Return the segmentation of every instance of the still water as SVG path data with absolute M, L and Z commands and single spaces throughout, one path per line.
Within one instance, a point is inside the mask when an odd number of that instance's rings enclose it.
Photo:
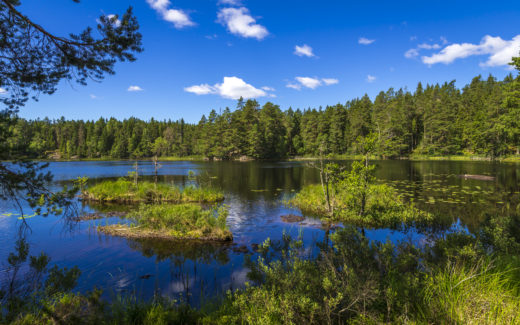
M 248 269 L 244 267 L 245 254 L 256 255 L 252 247 L 268 239 L 280 240 L 285 232 L 296 238 L 300 234 L 308 248 L 324 238 L 325 233 L 319 221 L 309 217 L 299 223 L 284 223 L 280 217 L 287 213 L 301 214 L 298 210 L 285 206 L 284 201 L 305 185 L 319 182 L 318 171 L 300 162 L 160 162 L 159 181 L 182 185 L 190 182 L 189 174 L 190 170 L 223 190 L 230 213 L 227 223 L 234 236 L 234 243 L 221 245 L 153 240 L 131 240 L 99 234 L 95 230 L 95 225 L 117 222 L 118 218 L 109 218 L 93 221 L 84 221 L 70 224 L 55 216 L 34 216 L 27 219 L 30 229 L 29 241 L 32 255 L 45 252 L 51 256 L 51 262 L 61 267 L 78 266 L 82 272 L 77 289 L 83 292 L 98 288 L 103 289 L 107 297 L 126 292 L 145 298 L 159 294 L 196 304 L 232 289 L 242 287 L 247 280 Z M 520 209 L 520 164 L 504 164 L 488 162 L 406 161 L 376 161 L 378 181 L 390 184 L 398 189 L 404 199 L 413 202 L 420 208 L 443 216 L 453 221 L 451 228 L 458 228 L 474 233 L 478 231 L 480 223 L 489 214 L 506 213 Z M 133 162 L 126 161 L 108 162 L 52 162 L 49 169 L 54 175 L 54 187 L 59 188 L 79 176 L 87 176 L 91 184 L 109 178 L 125 177 L 133 168 Z M 7 255 L 12 251 L 20 224 L 16 209 L 11 202 L 0 202 L 0 281 L 5 268 Z M 379 229 L 366 232 L 370 238 L 385 241 L 410 240 L 420 244 L 425 236 L 412 229 L 406 232 Z M 145 179 L 154 173 L 152 162 L 142 161 L 139 165 L 139 172 Z M 79 214 L 122 207 L 88 206 L 77 203 Z M 488 175 L 495 178 L 487 181 L 463 178 L 464 174 Z M 24 214 L 31 216 L 32 212 L 29 207 L 24 207 Z M 339 163 L 349 165 L 348 160 Z

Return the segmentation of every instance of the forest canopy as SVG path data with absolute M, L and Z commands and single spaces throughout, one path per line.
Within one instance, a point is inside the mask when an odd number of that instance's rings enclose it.
M 179 157 L 194 155 L 222 159 L 233 159 L 243 156 L 259 159 L 274 159 L 297 156 L 316 156 L 322 153 L 334 155 L 357 154 L 355 140 L 372 132 L 377 134 L 380 145 L 376 151 L 378 155 L 387 158 L 405 157 L 413 154 L 426 155 L 452 155 L 471 154 L 492 157 L 498 157 L 518 154 L 520 149 L 520 78 L 509 75 L 500 82 L 491 75 L 486 79 L 478 76 L 462 89 L 458 89 L 453 82 L 423 86 L 420 82 L 413 93 L 404 89 L 381 91 L 373 101 L 367 95 L 347 102 L 323 108 L 293 109 L 282 111 L 278 105 L 268 102 L 262 106 L 255 100 L 239 100 L 235 111 L 227 108 L 219 113 L 213 110 L 196 124 L 185 123 L 183 119 L 162 121 L 131 118 L 120 121 L 114 118 L 92 121 L 57 119 L 30 120 L 18 119 L 11 127 L 12 137 L 7 141 L 11 152 L 30 158 L 47 158 L 52 155 L 62 158 L 111 158 L 118 159 L 174 156 Z

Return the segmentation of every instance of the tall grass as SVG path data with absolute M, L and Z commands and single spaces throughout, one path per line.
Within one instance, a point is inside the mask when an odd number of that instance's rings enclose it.
M 136 185 L 132 182 L 123 178 L 113 181 L 105 181 L 89 187 L 82 193 L 83 199 L 95 201 L 127 203 L 140 202 L 146 202 L 150 203 L 165 202 L 177 203 L 188 202 L 197 202 L 202 203 L 217 202 L 224 199 L 223 193 L 219 189 L 188 186 L 183 189 L 173 185 L 161 184 L 146 181 L 140 182 Z
M 492 262 L 483 259 L 472 265 L 452 263 L 429 277 L 424 287 L 425 309 L 426 318 L 437 319 L 440 323 L 451 324 L 520 324 L 520 282 L 518 276 L 518 263 L 499 266 L 495 266 Z
M 304 186 L 295 196 L 288 200 L 288 204 L 299 208 L 302 212 L 310 214 L 314 216 L 327 216 L 329 213 L 322 187 L 318 184 L 314 184 L 312 185 Z

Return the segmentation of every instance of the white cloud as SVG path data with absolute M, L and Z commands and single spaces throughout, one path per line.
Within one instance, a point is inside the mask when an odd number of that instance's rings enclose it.
M 165 11 L 170 4 L 170 1 L 168 0 L 146 0 L 150 6 L 154 9 L 158 11 Z
M 407 58 L 413 58 L 418 56 L 419 55 L 419 51 L 416 49 L 410 49 L 406 52 L 405 52 L 404 56 Z
M 295 79 L 302 85 L 305 87 L 309 88 L 314 89 L 321 85 L 321 81 L 319 79 L 308 77 L 296 77 Z
M 180 29 L 190 26 L 194 26 L 195 24 L 190 18 L 188 14 L 184 11 L 179 9 L 168 9 L 171 4 L 169 0 L 146 0 L 149 5 L 161 15 L 163 19 L 169 22 L 173 23 L 175 28 Z
M 374 82 L 377 78 L 376 77 L 369 74 L 370 75 L 367 75 L 366 81 L 370 83 Z
M 371 44 L 376 41 L 373 39 L 369 39 L 364 37 L 360 37 L 358 41 L 358 43 L 364 45 L 369 45 Z
M 333 85 L 339 83 L 339 80 L 334 78 L 323 78 L 322 80 L 325 84 L 326 85 Z
M 91 99 L 98 99 L 98 97 L 96 95 L 92 94 L 89 95 Z
M 256 88 L 237 77 L 224 77 L 222 83 L 213 85 L 206 84 L 196 85 L 184 88 L 185 91 L 199 95 L 215 94 L 228 99 L 239 99 L 241 96 L 245 99 L 272 96 L 266 92 L 265 88 L 273 89 L 268 87 L 264 87 L 264 90 Z
M 435 43 L 430 44 L 428 43 L 424 43 L 418 44 L 416 48 L 409 49 L 406 53 L 405 51 L 405 57 L 410 59 L 418 57 L 420 53 L 419 54 L 420 50 L 435 50 L 439 49 L 448 42 L 446 38 L 442 36 L 440 38 L 442 45 Z M 414 37 L 410 39 L 412 40 L 412 41 L 417 39 L 417 37 Z
M 494 37 L 487 35 L 481 40 L 480 44 L 464 43 L 456 43 L 447 46 L 439 52 L 429 56 L 422 56 L 422 62 L 429 65 L 437 64 L 438 63 L 449 64 L 455 61 L 455 60 L 477 55 L 489 55 L 486 61 L 480 64 L 481 66 L 486 67 L 504 66 L 511 62 L 512 57 L 518 55 L 520 48 L 520 35 L 515 36 L 512 40 L 504 40 L 500 37 Z
M 0 95 L 8 94 L 6 93 L 8 92 L 5 88 L 1 88 L 0 86 Z
M 305 44 L 301 46 L 296 45 L 295 48 L 294 54 L 298 56 L 302 56 L 312 57 L 316 56 L 314 55 L 312 47 L 311 47 L 306 44 Z
M 437 49 L 441 48 L 441 45 L 437 44 L 431 44 L 423 43 L 416 46 L 420 49 L 425 49 L 429 50 L 433 49 Z
M 143 89 L 139 86 L 135 85 L 132 85 L 128 87 L 127 91 L 132 92 L 139 92 L 145 90 Z
M 266 91 L 275 91 L 275 89 L 271 87 L 265 86 L 260 88 Z
M 334 78 L 322 78 L 322 79 L 310 77 L 295 77 L 296 82 L 298 83 L 292 82 L 290 82 L 285 86 L 296 90 L 301 90 L 303 86 L 304 87 L 312 89 L 316 89 L 316 88 L 324 85 L 327 86 L 336 84 L 340 81 L 339 80 Z
M 242 7 L 240 8 L 222 8 L 218 13 L 218 22 L 226 26 L 229 32 L 233 34 L 241 36 L 247 38 L 254 38 L 261 40 L 266 37 L 269 33 L 265 27 L 256 23 L 256 21 L 249 13 L 249 9 Z
M 208 84 L 202 84 L 200 85 L 196 85 L 184 88 L 185 91 L 188 92 L 193 93 L 197 95 L 204 95 L 216 93 L 216 91 L 215 87 L 211 86 Z
M 223 83 L 216 86 L 218 87 L 219 93 L 222 97 L 233 99 L 237 99 L 241 97 L 246 98 L 254 98 L 266 96 L 266 92 L 251 85 L 246 83 L 242 79 L 235 77 L 224 77 Z
M 286 86 L 287 88 L 291 88 L 296 90 L 300 90 L 301 89 L 301 85 L 299 84 L 292 83 L 288 83 Z
M 241 6 L 242 2 L 241 0 L 219 0 L 218 3 L 220 5 L 240 6 Z
M 195 25 L 194 22 L 192 22 L 190 18 L 184 11 L 175 9 L 170 9 L 163 13 L 163 17 L 165 20 L 170 22 L 174 24 L 175 28 L 181 29 L 182 28 Z

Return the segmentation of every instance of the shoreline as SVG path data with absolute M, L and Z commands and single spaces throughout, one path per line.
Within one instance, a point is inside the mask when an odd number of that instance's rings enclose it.
M 450 155 L 446 156 L 413 155 L 393 158 L 386 158 L 379 156 L 373 156 L 369 158 L 372 160 L 406 161 L 481 161 L 507 163 L 520 163 L 520 156 L 512 156 L 492 158 L 487 156 L 471 155 Z M 235 162 L 270 161 L 312 161 L 319 160 L 321 157 L 313 156 L 298 156 L 275 159 L 256 159 L 250 158 L 244 159 L 239 157 L 232 159 L 211 159 L 201 156 L 186 156 L 184 157 L 157 157 L 158 161 L 183 161 L 206 162 L 235 161 Z M 88 158 L 66 159 L 27 159 L 27 160 L 46 163 L 51 162 L 102 162 L 125 161 L 131 162 L 140 161 L 153 161 L 153 157 L 145 157 L 129 159 L 130 158 L 110 158 Z M 326 160 L 358 160 L 363 156 L 359 155 L 331 155 L 323 158 Z M 1 160 L 4 162 L 12 162 L 15 160 Z
M 96 227 L 97 231 L 110 236 L 115 236 L 130 239 L 161 239 L 175 241 L 185 240 L 209 242 L 233 242 L 233 237 L 230 231 L 226 231 L 222 236 L 193 237 L 185 236 L 175 236 L 166 230 L 152 230 L 143 228 L 139 228 L 139 226 L 131 227 L 127 225 L 115 224 L 114 225 L 98 226 Z

